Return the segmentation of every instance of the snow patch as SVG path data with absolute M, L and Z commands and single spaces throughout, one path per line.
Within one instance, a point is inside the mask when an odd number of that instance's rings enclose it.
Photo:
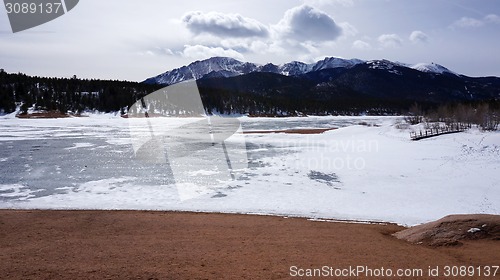
M 42 189 L 36 190 L 31 190 L 29 187 L 17 184 L 13 184 L 9 185 L 0 185 L 0 197 L 5 198 L 15 198 L 20 201 L 25 201 L 30 198 L 35 197 L 35 195 L 34 194 L 38 192 L 43 191 Z
M 95 145 L 91 143 L 81 142 L 79 143 L 75 143 L 74 142 L 73 147 L 64 148 L 67 150 L 69 150 L 81 148 L 93 147 Z
M 481 229 L 477 228 L 471 228 L 466 232 L 471 233 L 475 233 L 481 231 Z

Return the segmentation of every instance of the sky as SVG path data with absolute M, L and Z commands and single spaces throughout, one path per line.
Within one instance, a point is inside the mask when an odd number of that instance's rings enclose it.
M 66 14 L 50 22 L 22 32 L 12 33 L 5 7 L 0 8 L 0 67 L 8 72 L 21 72 L 30 75 L 57 77 L 71 77 L 141 81 L 169 70 L 214 56 L 229 56 L 242 61 L 280 64 L 295 60 L 311 63 L 326 57 L 358 58 L 363 60 L 384 59 L 412 64 L 435 62 L 455 72 L 470 76 L 500 76 L 500 1 L 496 0 L 271 0 L 237 1 L 233 0 L 203 1 L 186 0 L 180 1 L 150 0 L 136 1 L 110 0 L 81 0 L 78 5 Z

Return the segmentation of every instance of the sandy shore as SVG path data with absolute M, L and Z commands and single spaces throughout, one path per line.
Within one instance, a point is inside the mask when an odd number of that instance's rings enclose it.
M 473 266 L 500 265 L 500 242 L 496 240 L 464 241 L 462 246 L 434 247 L 410 244 L 390 235 L 405 228 L 390 224 L 359 224 L 310 221 L 306 219 L 246 215 L 129 211 L 28 211 L 0 210 L 0 279 L 292 279 L 291 274 L 300 273 L 299 269 L 330 267 L 335 268 L 345 268 L 363 266 L 373 269 L 392 269 L 395 274 L 397 269 L 422 269 L 423 277 L 340 277 L 324 277 L 331 279 L 453 279 L 428 277 L 428 268 L 438 266 L 441 274 L 445 266 L 460 265 Z M 500 279 L 500 270 L 494 278 L 467 277 L 462 279 Z

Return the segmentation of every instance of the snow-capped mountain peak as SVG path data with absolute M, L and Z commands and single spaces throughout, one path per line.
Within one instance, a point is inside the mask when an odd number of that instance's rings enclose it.
M 410 68 L 423 72 L 440 74 L 447 73 L 455 75 L 459 76 L 458 75 L 458 74 L 441 65 L 434 63 L 417 63 L 419 64 L 412 65 Z
M 295 76 L 303 74 L 314 71 L 317 71 L 325 69 L 340 68 L 350 68 L 358 64 L 364 63 L 365 61 L 357 59 L 345 59 L 337 57 L 327 57 L 315 63 L 307 64 L 302 62 L 296 61 L 289 62 L 284 64 L 280 66 L 280 73 L 284 75 Z
M 312 71 L 316 71 L 325 69 L 336 68 L 350 68 L 358 64 L 366 63 L 365 62 L 365 61 L 358 59 L 346 59 L 335 57 L 328 57 L 314 64 L 312 68 Z
M 279 73 L 288 76 L 294 76 L 306 73 L 312 70 L 312 65 L 297 61 L 293 61 L 279 66 Z
M 258 65 L 246 62 L 242 62 L 232 58 L 226 57 L 213 57 L 208 59 L 194 62 L 188 65 L 168 71 L 155 77 L 146 80 L 147 83 L 168 84 L 173 84 L 192 79 L 199 79 L 208 74 L 213 74 L 218 72 L 222 72 L 224 76 L 235 76 L 249 73 L 257 70 Z

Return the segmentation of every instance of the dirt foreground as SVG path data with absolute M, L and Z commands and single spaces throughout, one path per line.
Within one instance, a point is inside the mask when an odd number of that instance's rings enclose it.
M 310 279 L 298 276 L 322 272 L 321 278 L 332 279 L 453 279 L 457 277 L 444 277 L 447 266 L 471 266 L 474 274 L 458 279 L 500 279 L 500 271 L 494 276 L 484 277 L 485 266 L 500 266 L 500 242 L 496 240 L 464 240 L 460 246 L 433 246 L 413 244 L 393 237 L 394 233 L 405 229 L 399 226 L 390 224 L 358 224 L 339 222 L 321 222 L 304 219 L 247 215 L 135 211 L 30 211 L 0 210 L 0 279 Z M 418 274 L 402 278 L 394 275 L 400 270 L 406 273 Z M 440 277 L 429 276 L 429 269 L 437 269 Z M 393 277 L 385 277 L 388 273 L 388 269 L 392 270 Z M 358 269 L 364 268 L 365 273 L 358 273 Z M 368 276 L 368 269 L 372 269 L 372 274 Z M 341 277 L 334 273 L 345 273 Z

